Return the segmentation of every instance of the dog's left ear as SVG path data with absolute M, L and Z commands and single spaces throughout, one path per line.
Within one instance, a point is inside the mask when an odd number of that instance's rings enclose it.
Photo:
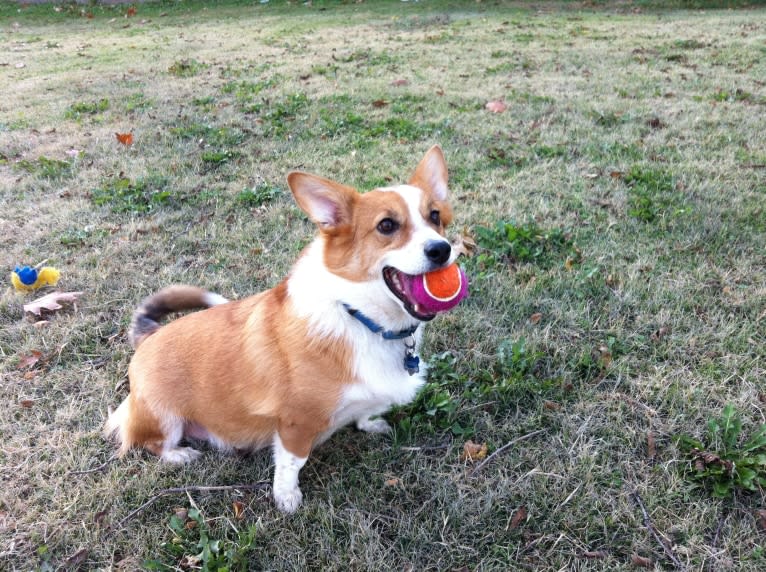
M 410 184 L 422 189 L 430 194 L 437 200 L 442 201 L 446 201 L 448 197 L 448 176 L 446 162 L 442 151 L 439 145 L 434 145 L 425 155 L 417 167 L 410 180 Z
M 354 189 L 316 175 L 302 172 L 290 172 L 287 178 L 288 184 L 300 208 L 322 229 L 332 229 L 351 222 L 352 210 L 357 193 Z

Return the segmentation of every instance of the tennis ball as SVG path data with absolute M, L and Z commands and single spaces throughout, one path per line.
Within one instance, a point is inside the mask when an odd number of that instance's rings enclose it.
M 446 267 L 417 276 L 412 285 L 412 297 L 422 309 L 430 313 L 445 312 L 456 306 L 468 294 L 468 281 L 464 272 L 458 265 L 454 263 Z

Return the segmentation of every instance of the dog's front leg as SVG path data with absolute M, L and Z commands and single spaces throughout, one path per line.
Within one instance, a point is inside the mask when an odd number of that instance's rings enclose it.
M 279 432 L 275 433 L 273 443 L 273 451 L 275 466 L 275 471 L 273 485 L 273 493 L 275 502 L 278 509 L 286 513 L 294 513 L 302 502 L 302 493 L 299 487 L 299 471 L 306 463 L 310 449 L 311 441 L 305 446 L 295 448 L 294 437 L 289 430 L 285 436 L 286 446 Z M 294 451 L 289 450 L 288 447 Z

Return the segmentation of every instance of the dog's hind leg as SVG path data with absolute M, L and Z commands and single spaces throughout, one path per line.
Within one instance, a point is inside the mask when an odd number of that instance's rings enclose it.
M 105 434 L 115 437 L 120 444 L 120 455 L 124 454 L 133 447 L 143 447 L 159 457 L 166 462 L 180 464 L 189 462 L 197 458 L 200 454 L 197 450 L 187 447 L 179 447 L 178 445 L 183 436 L 184 420 L 171 413 L 154 414 L 144 401 L 130 394 L 116 410 L 110 414 L 105 427 Z
M 183 464 L 188 463 L 198 458 L 201 453 L 197 450 L 191 447 L 178 447 L 179 443 L 184 435 L 184 431 L 185 421 L 177 416 L 168 414 L 161 417 L 160 423 L 162 428 L 163 440 L 158 451 L 153 450 L 161 459 L 162 461 L 174 464 Z

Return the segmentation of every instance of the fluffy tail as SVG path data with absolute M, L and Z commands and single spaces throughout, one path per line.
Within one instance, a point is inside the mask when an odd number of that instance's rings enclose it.
M 182 285 L 178 285 L 165 288 L 143 300 L 141 304 L 134 312 L 128 335 L 131 344 L 134 349 L 138 347 L 141 342 L 157 330 L 160 326 L 159 321 L 165 316 L 173 312 L 209 307 L 225 303 L 227 299 L 219 295 L 197 287 Z

